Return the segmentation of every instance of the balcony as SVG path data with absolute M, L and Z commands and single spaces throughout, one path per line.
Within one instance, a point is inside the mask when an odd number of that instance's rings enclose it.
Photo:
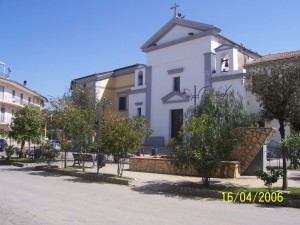
M 34 102 L 29 103 L 29 101 L 16 96 L 15 97 L 11 96 L 13 95 L 5 92 L 4 93 L 0 93 L 0 103 L 3 103 L 15 106 L 24 106 L 30 104 L 32 104 L 36 106 L 41 107 L 41 105 L 40 104 L 32 103 Z
M 0 72 L 0 76 L 5 78 L 9 78 L 9 75 L 6 73 Z

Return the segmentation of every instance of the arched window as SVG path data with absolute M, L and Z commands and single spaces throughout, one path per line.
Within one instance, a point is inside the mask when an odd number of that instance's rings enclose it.
M 142 86 L 143 84 L 143 73 L 141 70 L 138 75 L 138 86 Z

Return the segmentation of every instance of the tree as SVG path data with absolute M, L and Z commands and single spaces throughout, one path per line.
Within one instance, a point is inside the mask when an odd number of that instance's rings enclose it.
M 22 108 L 19 109 L 15 114 L 15 116 L 12 124 L 11 125 L 10 129 L 12 130 L 8 131 L 8 136 L 12 138 L 21 143 L 21 149 L 23 157 L 25 156 L 26 152 L 24 148 L 26 140 L 30 142 L 29 143 L 32 141 L 37 143 L 40 142 L 42 132 L 44 127 L 45 121 L 42 111 L 38 108 L 34 106 L 30 105 L 27 105 Z
M 291 164 L 291 167 L 292 165 L 294 169 L 298 168 L 300 165 L 300 133 L 294 133 L 287 138 L 280 143 L 280 149 L 282 149 L 282 151 L 286 152 L 287 159 L 289 159 Z
M 189 108 L 186 113 L 186 120 L 189 121 L 194 117 L 201 116 L 203 114 L 207 114 L 212 116 L 217 124 L 220 125 L 226 122 L 228 124 L 233 128 L 244 127 L 256 126 L 257 119 L 257 115 L 252 113 L 248 113 L 244 108 L 242 101 L 242 97 L 238 94 L 228 88 L 225 92 L 221 92 L 213 89 L 211 89 L 203 93 L 200 103 L 194 107 Z
M 285 122 L 294 122 L 299 121 L 300 115 L 300 58 L 296 57 L 290 59 L 259 63 L 251 68 L 249 68 L 249 76 L 248 89 L 254 93 L 261 107 L 261 114 L 264 119 L 270 121 L 276 119 L 279 123 L 279 130 L 282 142 L 285 138 Z M 286 190 L 288 186 L 287 177 L 287 169 L 286 152 L 282 150 L 283 166 L 283 182 L 282 189 Z
M 99 118 L 99 103 L 95 99 L 94 93 L 87 87 L 82 87 L 78 85 L 73 87 L 73 89 L 60 98 L 50 100 L 51 107 L 49 110 L 52 114 L 52 124 L 53 128 L 57 128 L 63 130 L 63 149 L 65 153 L 65 168 L 66 166 L 66 159 L 67 153 L 71 148 L 70 144 L 68 144 L 68 141 L 71 140 L 73 145 L 73 149 L 77 151 L 83 159 L 83 155 L 91 151 L 93 148 L 89 147 L 93 144 L 93 134 L 95 129 L 95 125 Z M 83 160 L 83 167 L 82 165 L 83 173 L 85 170 L 85 163 Z
M 237 142 L 241 140 L 241 137 L 235 128 L 242 126 L 250 126 L 255 124 L 255 116 L 246 112 L 243 107 L 241 99 L 236 99 L 233 91 L 227 91 L 223 93 L 213 90 L 211 90 L 204 93 L 200 103 L 195 107 L 190 108 L 186 114 L 186 124 L 182 128 L 178 139 L 173 139 L 171 145 L 173 148 L 171 156 L 173 164 L 179 168 L 193 169 L 202 177 L 203 185 L 207 187 L 209 184 L 210 178 L 214 175 L 215 171 L 222 161 L 230 154 Z
M 206 114 L 204 114 L 199 117 L 194 117 L 187 125 L 183 127 L 180 137 L 182 141 L 173 148 L 172 155 L 173 163 L 180 168 L 189 168 L 193 169 L 202 177 L 203 185 L 208 188 L 210 179 L 215 172 L 215 169 L 219 166 L 221 161 L 230 153 L 237 141 L 236 137 L 237 133 L 232 129 L 229 128 L 227 124 L 222 124 L 221 126 L 217 126 L 213 117 Z
M 152 132 L 149 127 L 149 124 L 145 118 L 145 117 L 126 118 L 117 112 L 107 111 L 103 116 L 100 124 L 99 137 L 99 147 L 103 152 L 107 154 L 112 154 L 116 158 L 118 158 L 118 171 L 117 169 L 118 176 L 122 176 L 124 166 L 123 159 L 129 153 L 135 153 L 137 148 L 139 148 L 142 144 L 144 137 L 149 136 Z

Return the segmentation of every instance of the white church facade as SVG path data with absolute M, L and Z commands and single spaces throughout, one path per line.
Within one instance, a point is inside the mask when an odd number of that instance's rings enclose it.
M 188 20 L 175 16 L 160 29 L 141 46 L 141 50 L 147 55 L 147 64 L 137 64 L 111 71 L 94 74 L 73 80 L 84 84 L 90 80 L 94 81 L 95 93 L 99 93 L 98 100 L 111 98 L 113 108 L 131 117 L 138 115 L 144 115 L 149 121 L 154 134 L 146 140 L 145 145 L 167 146 L 171 138 L 176 137 L 183 122 L 183 113 L 191 106 L 198 103 L 205 88 L 212 88 L 223 91 L 229 88 L 242 96 L 245 109 L 250 112 L 259 112 L 259 106 L 254 96 L 245 90 L 244 79 L 246 74 L 245 65 L 250 63 L 262 57 L 259 54 L 236 43 L 221 35 L 221 30 L 215 26 Z M 278 127 L 277 122 L 265 123 L 265 127 Z M 280 137 L 278 133 L 273 137 L 276 142 L 280 142 Z
M 183 114 L 188 108 L 198 102 L 205 88 L 225 89 L 229 87 L 239 93 L 243 97 L 244 105 L 248 111 L 257 111 L 258 104 L 251 104 L 255 99 L 247 93 L 243 84 L 243 78 L 246 72 L 243 66 L 247 63 L 252 61 L 260 56 L 260 55 L 220 35 L 221 30 L 211 25 L 196 22 L 183 19 L 174 17 L 159 30 L 148 40 L 142 45 L 141 50 L 147 54 L 147 61 L 146 65 L 136 70 L 135 76 L 136 80 L 135 86 L 131 88 L 129 99 L 130 104 L 129 113 L 130 117 L 135 116 L 140 106 L 143 113 L 149 120 L 153 131 L 153 135 L 146 144 L 151 145 L 167 145 L 170 139 L 176 136 L 182 123 Z M 138 86 L 139 75 L 143 75 L 144 82 L 142 86 Z

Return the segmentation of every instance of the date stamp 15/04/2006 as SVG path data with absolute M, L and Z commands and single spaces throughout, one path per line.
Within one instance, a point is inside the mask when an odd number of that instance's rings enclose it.
M 235 193 L 229 192 L 222 192 L 222 198 L 223 202 L 233 202 L 252 203 L 257 202 L 262 203 L 277 202 L 281 202 L 284 200 L 282 192 L 239 192 Z

